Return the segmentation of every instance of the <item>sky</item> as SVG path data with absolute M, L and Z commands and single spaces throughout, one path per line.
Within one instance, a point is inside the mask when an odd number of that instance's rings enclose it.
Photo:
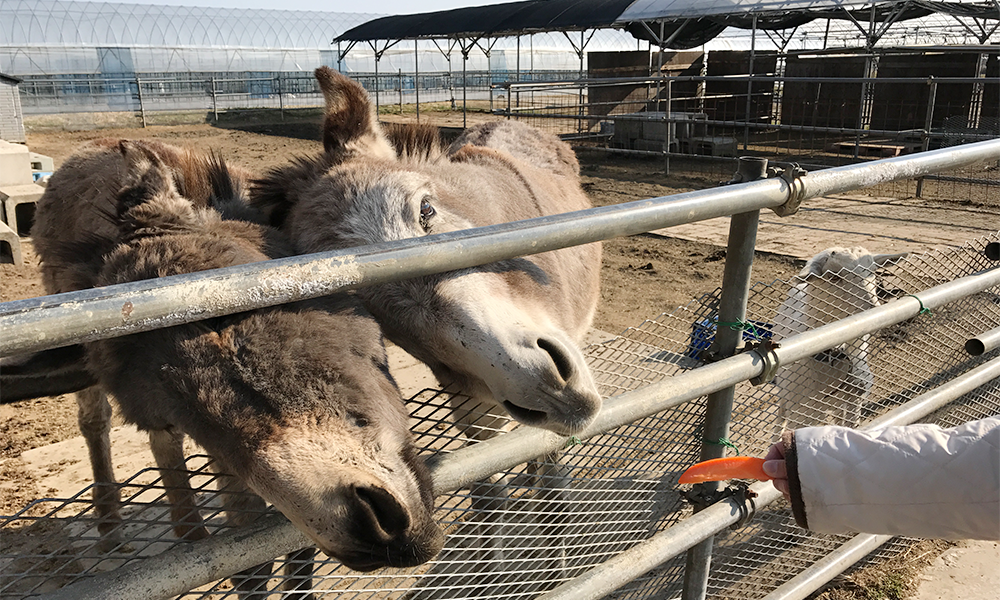
M 471 6 L 492 4 L 510 0 L 363 0 L 359 1 L 337 0 L 296 0 L 292 2 L 282 2 L 278 0 L 106 0 L 112 2 L 118 2 L 138 4 L 199 6 L 209 7 L 314 10 L 337 12 L 352 12 L 374 14 L 404 14 L 426 12 Z

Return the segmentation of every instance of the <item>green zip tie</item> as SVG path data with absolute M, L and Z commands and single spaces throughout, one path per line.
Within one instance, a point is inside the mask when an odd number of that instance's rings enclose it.
M 701 442 L 708 444 L 724 446 L 730 448 L 735 451 L 736 455 L 739 456 L 740 452 L 737 446 L 732 443 L 729 439 L 725 438 L 720 438 L 717 440 L 711 440 L 703 438 Z
M 760 340 L 761 338 L 756 327 L 750 321 L 736 321 L 732 322 L 717 322 L 718 326 L 724 326 L 736 331 L 748 331 L 755 339 Z
M 912 297 L 918 300 L 920 306 L 920 310 L 917 315 L 922 315 L 926 314 L 928 315 L 932 314 L 930 309 L 925 308 L 923 304 L 921 299 L 917 296 L 913 294 L 907 294 L 906 296 Z
M 564 447 L 571 447 L 577 445 L 581 445 L 584 443 L 578 437 L 574 436 L 570 436 L 567 440 Z

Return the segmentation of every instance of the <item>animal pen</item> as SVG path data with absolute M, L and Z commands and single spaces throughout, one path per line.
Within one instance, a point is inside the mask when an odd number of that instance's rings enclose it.
M 820 535 L 796 528 L 787 505 L 769 483 L 755 484 L 755 507 L 736 496 L 713 498 L 718 489 L 709 484 L 687 495 L 699 510 L 680 497 L 677 478 L 688 464 L 738 448 L 741 454 L 761 455 L 774 441 L 779 425 L 774 373 L 805 374 L 804 364 L 817 354 L 861 339 L 867 346 L 867 381 L 852 371 L 835 386 L 858 390 L 862 427 L 925 421 L 951 426 L 1000 412 L 1000 352 L 994 330 L 1000 326 L 1000 231 L 962 246 L 907 255 L 866 275 L 879 299 L 873 305 L 849 288 L 841 288 L 851 316 L 837 320 L 830 306 L 824 325 L 777 341 L 770 335 L 777 314 L 799 281 L 750 282 L 758 216 L 765 207 L 786 216 L 812 198 L 1000 160 L 1000 138 L 809 173 L 788 165 L 779 176 L 762 178 L 748 170 L 746 183 L 400 242 L 297 257 L 0 305 L 0 355 L 5 356 L 153 329 L 400 279 L 439 272 L 732 214 L 722 289 L 585 349 L 606 404 L 594 423 L 575 438 L 527 427 L 507 428 L 495 438 L 468 446 L 448 419 L 450 391 L 427 389 L 410 399 L 415 435 L 432 468 L 438 519 L 449 538 L 437 559 L 418 568 L 356 573 L 322 557 L 314 564 L 313 593 L 329 598 L 765 598 L 769 600 L 803 598 L 861 559 L 878 560 L 901 551 L 911 540 L 869 535 Z M 69 498 L 45 498 L 0 521 L 0 598 L 235 598 L 224 578 L 310 544 L 282 515 L 268 511 L 249 527 L 234 530 L 223 523 L 215 478 L 200 455 L 187 459 L 212 537 L 180 543 L 173 536 L 162 483 L 154 470 L 143 470 L 121 482 L 125 544 L 108 553 L 99 548 L 88 488 Z M 538 469 L 538 460 L 557 452 L 558 468 Z M 282 595 L 282 577 L 269 580 L 267 594 Z M 975 356 L 963 348 L 974 337 L 984 348 Z

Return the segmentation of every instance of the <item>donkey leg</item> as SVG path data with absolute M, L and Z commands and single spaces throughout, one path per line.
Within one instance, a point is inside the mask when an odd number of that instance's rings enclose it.
M 179 539 L 194 540 L 203 539 L 209 535 L 197 506 L 196 495 L 191 485 L 189 475 L 185 468 L 185 459 L 183 451 L 184 434 L 175 430 L 154 430 L 149 432 L 150 445 L 160 473 L 171 508 L 171 513 L 175 534 Z
M 266 507 L 265 501 L 249 490 L 241 480 L 219 472 L 219 489 L 229 524 L 236 526 L 248 525 L 262 515 Z M 266 562 L 238 573 L 230 578 L 240 598 L 244 600 L 259 600 L 269 596 L 267 586 L 273 571 L 273 562 Z
M 316 548 L 308 547 L 287 555 L 284 570 L 285 580 L 282 584 L 282 589 L 287 592 L 293 592 L 282 595 L 282 597 L 289 600 L 313 600 L 316 596 L 310 591 L 313 583 L 312 577 L 316 552 Z
M 110 437 L 110 422 L 112 410 L 105 393 L 96 385 L 77 392 L 76 397 L 78 408 L 78 425 L 87 445 L 94 478 L 93 500 L 99 517 L 98 530 L 103 539 L 100 546 L 106 551 L 115 548 L 121 537 L 120 491 L 116 484 L 111 456 Z

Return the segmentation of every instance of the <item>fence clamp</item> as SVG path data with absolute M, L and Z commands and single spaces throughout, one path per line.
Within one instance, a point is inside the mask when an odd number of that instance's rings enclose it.
M 750 379 L 751 385 L 758 386 L 772 381 L 779 366 L 779 359 L 775 351 L 776 348 L 780 347 L 780 344 L 769 339 L 765 339 L 758 342 L 754 342 L 748 345 L 747 351 L 755 353 L 762 360 L 764 367 L 760 374 Z
M 784 217 L 789 216 L 797 212 L 804 196 L 804 186 L 801 181 L 801 177 L 809 173 L 800 167 L 795 163 L 791 163 L 782 170 L 779 176 L 788 183 L 789 189 L 789 196 L 785 203 L 776 207 L 772 207 L 772 211 L 779 216 Z
M 706 490 L 702 484 L 695 485 L 689 490 L 680 492 L 681 498 L 694 506 L 697 512 L 727 498 L 733 498 L 736 503 L 740 515 L 737 521 L 730 525 L 730 529 L 735 530 L 740 528 L 747 524 L 756 515 L 756 505 L 754 499 L 758 495 L 749 488 L 749 484 L 742 481 L 736 481 L 724 489 L 720 490 Z

